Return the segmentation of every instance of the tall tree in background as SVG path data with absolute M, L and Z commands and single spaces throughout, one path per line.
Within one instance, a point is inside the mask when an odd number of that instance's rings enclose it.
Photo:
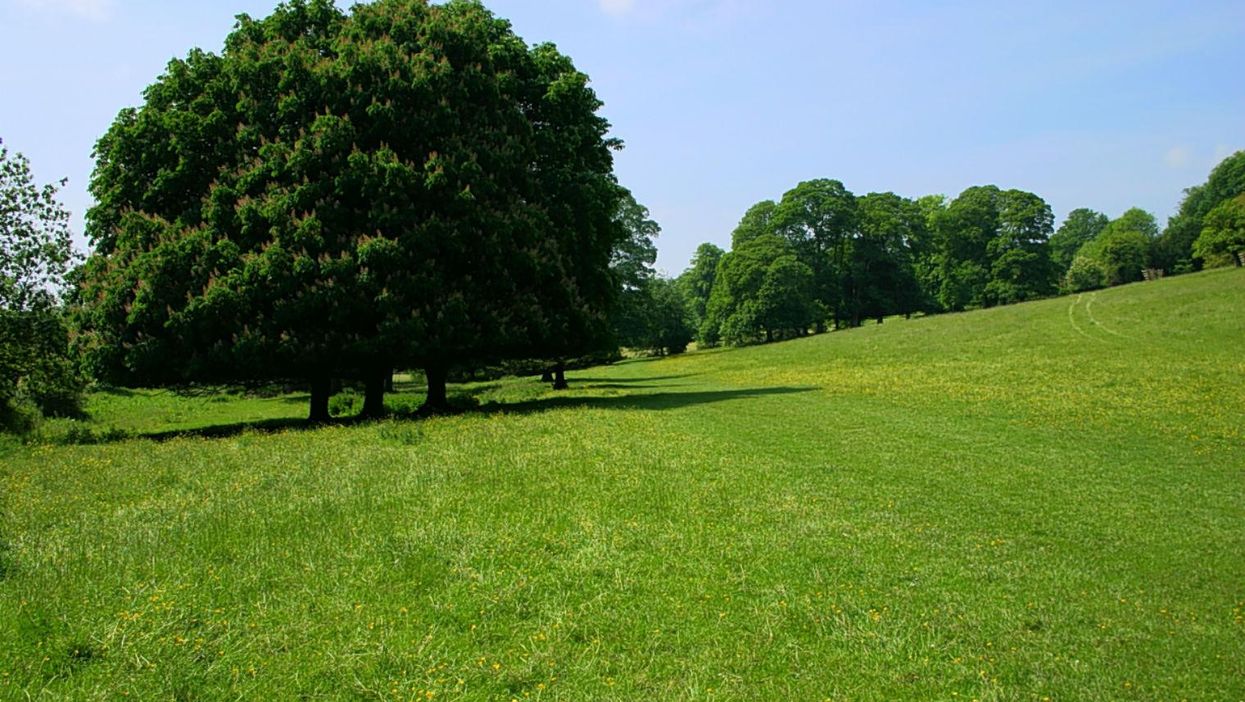
M 1152 250 L 1158 234 L 1158 227 L 1154 217 L 1147 212 L 1138 208 L 1131 208 L 1116 219 L 1111 221 L 1098 236 L 1083 246 L 1077 255 L 1097 263 L 1103 269 L 1106 285 L 1117 285 L 1142 280 L 1144 270 L 1152 264 Z
M 657 276 L 653 268 L 657 252 L 654 240 L 660 232 L 660 226 L 650 218 L 648 210 L 638 203 L 630 193 L 625 191 L 619 205 L 617 220 L 624 234 L 611 259 L 611 268 L 620 288 L 619 299 L 614 314 L 614 329 L 619 343 L 626 347 L 661 354 L 683 352 L 692 336 L 685 301 L 673 282 Z
M 630 192 L 623 190 L 618 205 L 616 220 L 622 231 L 622 237 L 611 253 L 610 268 L 623 292 L 639 289 L 645 281 L 655 276 L 654 265 L 657 255 L 657 249 L 654 241 L 661 231 L 660 225 L 652 219 L 647 208 L 638 203 Z
M 943 309 L 938 297 L 942 284 L 941 274 L 942 268 L 942 260 L 937 233 L 938 222 L 948 204 L 947 196 L 939 194 L 932 194 L 917 198 L 916 202 L 921 212 L 924 226 L 922 238 L 914 240 L 910 247 L 913 257 L 914 272 L 920 289 L 921 301 L 921 309 L 927 312 L 937 312 Z
M 746 242 L 723 257 L 719 265 L 702 332 L 703 336 L 715 342 L 719 339 L 734 345 L 750 343 L 758 340 L 769 341 L 805 334 L 810 326 L 825 316 L 825 311 L 815 299 L 814 275 L 812 269 L 801 261 L 791 243 L 783 238 L 772 234 L 759 236 Z
M 1058 273 L 1050 258 L 1048 241 L 1053 228 L 1053 213 L 1045 201 L 1031 193 L 1013 189 L 1001 192 L 999 214 L 999 229 L 987 247 L 991 260 L 991 280 L 987 285 L 984 297 L 987 305 L 1009 304 L 1042 297 L 1055 293 Z
M 837 180 L 821 179 L 801 183 L 786 193 L 773 212 L 771 223 L 773 230 L 790 243 L 798 259 L 812 271 L 814 298 L 833 316 L 836 327 L 851 315 L 846 307 L 845 285 L 852 243 L 859 233 L 859 214 L 856 198 Z M 822 320 L 817 320 L 818 332 L 823 329 Z
M 1070 212 L 1063 223 L 1050 239 L 1051 257 L 1060 275 L 1066 273 L 1077 253 L 1085 243 L 1092 240 L 1106 227 L 1110 220 L 1106 215 L 1087 208 L 1078 208 Z
M 1220 162 L 1211 172 L 1205 183 L 1187 189 L 1177 215 L 1169 219 L 1166 229 L 1156 244 L 1154 264 L 1170 272 L 1175 272 L 1183 266 L 1200 267 L 1201 259 L 1193 250 L 1193 245 L 1204 229 L 1204 218 L 1220 204 L 1245 192 L 1245 151 L 1238 151 Z
M 0 140 L 0 430 L 23 430 L 31 418 L 23 412 L 24 404 L 45 415 L 71 415 L 81 412 L 81 381 L 68 351 L 68 334 L 62 319 L 61 296 L 73 260 L 68 211 L 58 202 L 56 185 L 36 186 L 27 158 L 18 153 L 10 153 Z
M 744 215 L 732 234 L 731 247 L 735 248 L 762 235 L 775 233 L 773 220 L 777 205 L 771 200 L 764 200 L 752 206 Z
M 312 387 L 311 419 L 325 419 L 331 377 L 356 377 L 368 384 L 364 414 L 382 412 L 384 377 L 397 364 L 426 368 L 429 409 L 443 408 L 449 365 L 513 357 L 560 357 L 600 345 L 611 336 L 608 312 L 617 291 L 608 265 L 621 237 L 608 127 L 584 75 L 550 45 L 529 47 L 479 4 L 456 0 L 437 6 L 418 0 L 383 0 L 342 13 L 328 0 L 288 2 L 263 21 L 241 17 L 221 56 L 196 51 L 170 67 L 146 93 L 143 107 L 124 111 L 99 143 L 92 189 L 99 204 L 88 214 L 88 233 L 96 249 L 86 272 L 84 338 L 99 373 L 125 380 L 162 383 L 304 377 Z
M 939 281 L 938 301 L 945 309 L 955 311 L 971 307 L 1004 304 L 1037 298 L 1054 292 L 1057 276 L 1051 263 L 1048 240 L 1053 226 L 1053 216 L 1049 207 L 1039 196 L 1020 190 L 1001 190 L 994 185 L 970 187 L 935 215 L 939 268 L 937 277 Z
M 997 233 L 999 188 L 992 186 L 975 186 L 966 190 L 935 215 L 935 228 L 938 253 L 938 275 L 939 289 L 936 294 L 940 306 L 949 311 L 959 311 L 971 306 L 985 305 L 985 288 L 990 279 L 990 261 L 987 246 Z
M 658 355 L 676 354 L 684 352 L 694 335 L 685 299 L 674 281 L 655 275 L 645 280 L 626 305 L 625 317 L 620 322 L 620 343 L 630 349 Z
M 1239 267 L 1245 264 L 1245 193 L 1220 203 L 1205 216 L 1203 229 L 1193 246 L 1193 253 L 1209 266 L 1230 264 Z
M 704 322 L 707 307 L 714 284 L 718 265 L 725 252 L 719 247 L 710 243 L 702 243 L 694 253 L 689 268 L 682 273 L 677 280 L 678 288 L 685 300 L 689 315 L 689 322 L 695 330 L 699 330 Z M 698 342 L 706 343 L 697 331 Z
M 848 306 L 853 326 L 858 326 L 862 317 L 880 318 L 892 314 L 909 314 L 922 308 L 920 287 L 915 274 L 915 252 L 926 244 L 925 215 L 917 202 L 889 193 L 869 193 L 858 199 L 860 218 L 860 234 L 852 249 L 848 278 Z

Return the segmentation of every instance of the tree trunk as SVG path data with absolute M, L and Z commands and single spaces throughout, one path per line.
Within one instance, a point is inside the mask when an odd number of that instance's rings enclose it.
M 878 325 L 879 325 L 883 324 L 884 320 L 884 319 L 883 315 L 879 315 L 875 318 Z
M 449 406 L 447 394 L 447 385 L 448 369 L 442 364 L 430 364 L 424 368 L 427 381 L 427 394 L 426 399 L 420 411 L 429 414 L 444 413 L 449 410 Z
M 559 361 L 554 368 L 554 382 L 552 386 L 554 390 L 565 390 L 569 388 L 567 381 L 564 374 L 565 370 L 565 364 L 561 361 Z
M 546 367 L 543 372 L 541 378 L 541 382 L 546 383 L 553 383 L 554 381 L 553 369 L 550 367 Z
M 331 421 L 329 410 L 329 401 L 332 389 L 332 380 L 325 376 L 312 378 L 310 384 L 310 410 L 308 418 L 308 423 L 323 423 Z
M 365 394 L 364 405 L 358 417 L 372 420 L 385 416 L 384 397 L 388 371 L 383 369 L 368 372 L 365 379 Z
M 385 392 L 390 393 L 396 392 L 395 387 L 394 375 L 395 371 L 391 368 L 386 371 Z
M 814 334 L 823 334 L 826 330 L 826 326 L 824 320 L 819 320 L 816 322 Z
M 772 343 L 774 339 L 773 332 L 772 330 L 767 328 L 765 334 L 766 332 L 766 343 Z

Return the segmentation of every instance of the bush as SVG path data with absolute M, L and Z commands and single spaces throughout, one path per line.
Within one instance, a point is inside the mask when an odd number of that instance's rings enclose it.
M 85 384 L 69 354 L 68 332 L 59 314 L 48 309 L 20 312 L 7 310 L 0 313 L 0 430 L 16 433 L 30 432 L 41 416 L 56 417 L 83 417 L 82 390 Z
M 362 407 L 363 402 L 362 397 L 353 390 L 347 390 L 333 396 L 329 402 L 329 412 L 333 417 L 352 416 L 358 414 Z
M 1078 256 L 1073 261 L 1066 275 L 1064 284 L 1067 291 L 1072 292 L 1079 292 L 1101 288 L 1105 286 L 1107 278 L 1107 274 L 1102 265 L 1096 260 L 1083 256 Z
M 24 435 L 33 431 L 38 425 L 42 417 L 38 408 L 28 401 L 22 401 L 10 398 L 0 403 L 0 432 Z

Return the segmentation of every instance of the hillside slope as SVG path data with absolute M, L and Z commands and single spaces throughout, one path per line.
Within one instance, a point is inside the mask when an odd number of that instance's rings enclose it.
M 1242 699 L 1245 686 L 1245 272 L 1230 269 L 998 309 L 883 324 L 768 346 L 627 363 L 572 374 L 573 391 L 556 396 L 529 379 L 469 386 L 482 410 L 457 417 L 270 433 L 242 430 L 217 438 L 135 439 L 93 446 L 35 447 L 6 454 L 0 474 L 0 642 L 0 696 L 245 698 L 486 699 Z M 142 393 L 94 399 L 95 425 L 143 432 L 299 414 L 298 398 L 230 402 Z

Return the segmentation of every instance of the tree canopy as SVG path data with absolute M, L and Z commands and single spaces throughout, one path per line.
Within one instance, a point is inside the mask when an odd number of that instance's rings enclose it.
M 719 247 L 710 243 L 702 243 L 694 253 L 689 267 L 677 280 L 678 288 L 686 303 L 690 323 L 702 344 L 706 341 L 700 331 L 705 319 L 707 307 L 714 284 L 718 265 L 725 252 Z
M 0 430 L 25 430 L 39 414 L 60 415 L 79 413 L 81 382 L 68 350 L 68 334 L 60 310 L 66 278 L 75 259 L 68 225 L 69 213 L 58 201 L 56 184 L 37 186 L 28 159 L 19 153 L 11 153 L 0 140 Z
M 0 310 L 26 312 L 56 305 L 64 285 L 66 276 L 74 260 L 68 223 L 70 214 L 57 199 L 58 186 L 53 183 L 39 187 L 35 184 L 29 161 L 21 153 L 11 153 L 0 139 Z
M 660 354 L 679 353 L 685 350 L 693 335 L 685 300 L 677 288 L 675 282 L 659 277 L 653 267 L 657 252 L 654 240 L 660 232 L 660 226 L 651 218 L 648 210 L 637 202 L 629 192 L 624 192 L 619 204 L 617 220 L 624 234 L 612 257 L 611 267 L 620 288 L 619 300 L 614 312 L 614 329 L 619 343 L 628 348 Z
M 1090 259 L 1098 263 L 1104 273 L 1106 284 L 1117 285 L 1142 280 L 1144 270 L 1151 265 L 1151 253 L 1158 234 L 1157 224 L 1154 217 L 1147 212 L 1138 208 L 1131 208 L 1107 225 L 1095 238 L 1084 245 L 1077 256 Z
M 1156 264 L 1172 272 L 1182 261 L 1200 265 L 1201 256 L 1193 251 L 1194 242 L 1202 233 L 1206 216 L 1220 204 L 1245 192 L 1245 151 L 1237 151 L 1220 162 L 1210 173 L 1205 183 L 1187 189 L 1177 215 L 1171 218 L 1155 248 Z
M 751 239 L 721 258 L 706 315 L 704 337 L 714 342 L 720 339 L 732 344 L 743 344 L 759 339 L 770 341 L 780 337 L 804 335 L 811 325 L 824 317 L 825 312 L 815 300 L 814 274 L 811 268 L 800 261 L 792 244 L 783 238 L 773 234 L 764 234 Z
M 943 308 L 954 311 L 972 307 L 1012 303 L 1051 294 L 1055 288 L 1056 274 L 1050 258 L 1049 241 L 1053 225 L 1053 216 L 1049 207 L 1041 198 L 1031 193 L 1014 189 L 1005 191 L 990 185 L 970 187 L 943 209 L 936 209 L 933 214 L 937 253 L 939 290 L 936 297 Z
M 1211 265 L 1222 264 L 1226 262 L 1239 267 L 1245 264 L 1245 193 L 1222 202 L 1208 213 L 1204 219 L 1204 228 L 1193 246 L 1194 254 Z
M 1066 273 L 1077 253 L 1084 244 L 1093 239 L 1106 227 L 1110 220 L 1106 215 L 1087 208 L 1078 208 L 1070 212 L 1063 223 L 1050 239 L 1051 258 L 1061 274 Z
M 814 299 L 838 322 L 850 318 L 846 302 L 847 271 L 852 242 L 859 233 L 859 211 L 855 197 L 839 180 L 819 179 L 800 183 L 786 193 L 775 209 L 770 222 L 774 232 L 786 239 L 800 262 L 811 270 Z
M 172 63 L 146 92 L 143 106 L 123 111 L 98 144 L 91 188 L 99 204 L 88 213 L 88 233 L 95 250 L 86 270 L 84 333 L 96 371 L 125 381 L 166 383 L 303 376 L 313 383 L 312 418 L 326 419 L 328 378 L 353 377 L 369 383 L 367 411 L 378 411 L 374 390 L 395 364 L 427 369 L 430 406 L 442 405 L 448 366 L 511 357 L 555 357 L 597 347 L 610 337 L 609 309 L 617 292 L 609 262 L 622 234 L 617 215 L 622 194 L 612 174 L 612 141 L 587 77 L 551 45 L 530 47 L 478 3 L 456 0 L 437 6 L 422 0 L 381 0 L 342 12 L 329 0 L 294 0 L 260 21 L 242 15 L 220 56 L 199 51 Z

